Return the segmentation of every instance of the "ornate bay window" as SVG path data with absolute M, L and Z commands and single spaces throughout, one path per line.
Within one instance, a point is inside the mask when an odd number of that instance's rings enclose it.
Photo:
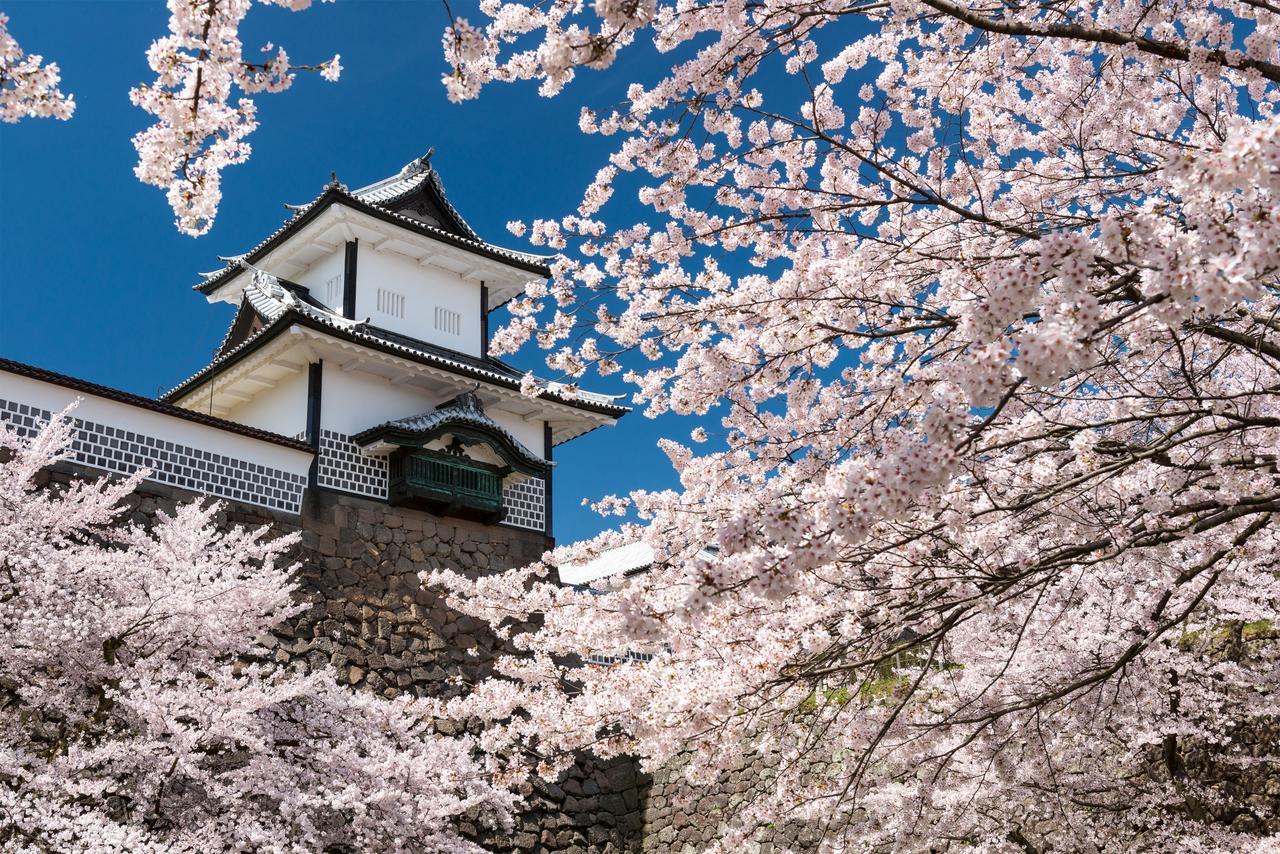
M 490 524 L 502 521 L 505 516 L 504 486 L 531 477 L 545 477 L 553 464 L 534 453 L 509 432 L 486 415 L 477 394 L 465 393 L 429 412 L 379 425 L 352 438 L 367 454 L 387 453 L 389 464 L 388 501 L 394 505 L 416 507 L 440 514 L 468 518 Z

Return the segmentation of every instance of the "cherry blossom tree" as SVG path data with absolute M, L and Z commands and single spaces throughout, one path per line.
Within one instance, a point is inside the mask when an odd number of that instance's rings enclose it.
M 735 815 L 721 845 L 733 852 L 771 823 L 809 821 L 828 850 L 1254 850 L 1280 831 L 1273 797 L 1277 761 L 1280 445 L 1280 7 L 1263 0 L 1090 0 L 1017 4 L 991 0 L 546 1 L 535 6 L 484 0 L 482 25 L 458 17 L 443 38 L 450 96 L 471 99 L 493 82 L 534 80 L 555 96 L 582 70 L 609 66 L 646 39 L 671 65 L 627 86 L 613 109 L 583 108 L 581 130 L 618 139 L 575 214 L 511 228 L 560 253 L 551 283 L 516 301 L 495 346 L 509 352 L 533 338 L 565 375 L 621 372 L 648 413 L 698 416 L 690 442 L 663 441 L 681 488 L 604 498 L 599 507 L 640 519 L 533 566 L 485 580 L 434 572 L 458 606 L 504 630 L 535 613 L 542 628 L 513 637 L 518 653 L 453 711 L 488 716 L 493 767 L 516 775 L 503 757 L 536 756 L 551 776 L 582 746 L 604 756 L 633 753 L 651 770 L 678 760 L 695 785 L 756 757 L 773 756 L 772 788 Z M 653 547 L 654 566 L 600 594 L 556 585 L 553 568 L 637 538 Z M 653 653 L 613 667 L 581 667 L 581 655 L 623 657 L 628 650 Z M 636 194 L 640 217 L 610 214 L 614 193 Z
M 18 852 L 322 851 L 480 851 L 455 833 L 453 821 L 463 814 L 500 827 L 508 819 L 514 798 L 486 781 L 474 760 L 471 740 L 431 735 L 432 709 L 419 700 L 388 700 L 340 686 L 328 672 L 301 673 L 268 659 L 256 638 L 304 607 L 295 601 L 292 572 L 283 559 L 296 538 L 267 538 L 265 530 L 219 529 L 217 504 L 182 504 L 171 517 L 160 513 L 150 530 L 119 520 L 121 502 L 138 486 L 141 474 L 114 482 L 74 481 L 62 491 L 36 486 L 40 473 L 65 455 L 72 425 L 57 418 L 32 439 L 22 439 L 0 424 L 0 551 L 0 635 L 5 639 L 0 678 L 0 849 Z
M 0 12 L 0 121 L 14 123 L 25 117 L 53 117 L 66 120 L 74 113 L 74 99 L 59 92 L 60 72 L 55 63 L 45 63 L 40 55 L 27 55 L 8 31 L 8 17 Z

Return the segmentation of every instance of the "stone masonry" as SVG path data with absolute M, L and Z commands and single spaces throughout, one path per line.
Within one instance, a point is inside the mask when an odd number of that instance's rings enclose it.
M 552 542 L 538 532 L 440 517 L 333 492 L 309 490 L 301 517 L 225 502 L 222 522 L 228 525 L 269 526 L 278 535 L 302 531 L 298 552 L 301 594 L 312 606 L 264 639 L 278 662 L 306 668 L 332 666 L 342 682 L 383 695 L 447 696 L 466 690 L 450 677 L 483 678 L 490 670 L 495 641 L 482 622 L 447 609 L 438 593 L 422 588 L 417 574 L 439 566 L 474 574 L 493 572 L 535 561 Z M 631 761 L 602 762 L 584 756 L 566 777 L 552 784 L 534 779 L 522 786 L 527 806 L 509 837 L 483 837 L 475 827 L 463 828 L 495 852 L 565 852 L 569 854 L 640 852 L 644 820 L 642 810 L 649 782 Z M 176 504 L 201 497 L 194 493 L 147 480 L 130 498 L 124 519 L 146 525 L 158 511 L 172 512 Z M 51 481 L 65 483 L 78 476 L 97 478 L 102 473 L 63 462 L 46 474 Z M 442 722 L 440 730 L 453 733 L 468 722 Z

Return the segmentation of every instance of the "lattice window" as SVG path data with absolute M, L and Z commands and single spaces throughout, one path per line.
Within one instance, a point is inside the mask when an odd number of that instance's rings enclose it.
M 73 418 L 73 460 L 84 465 L 113 472 L 129 474 L 141 468 L 151 469 L 149 479 L 200 493 L 293 513 L 299 513 L 307 477 L 83 419 Z M 8 421 L 20 435 L 31 436 L 52 418 L 49 411 L 0 398 L 0 420 Z
M 379 287 L 376 293 L 376 299 L 377 311 L 390 317 L 401 318 L 405 317 L 406 298 L 403 294 Z
M 321 430 L 320 451 L 317 473 L 318 485 L 329 488 L 385 500 L 387 496 L 388 479 L 386 458 L 367 456 L 361 448 L 353 443 L 348 435 L 328 430 Z
M 519 482 L 505 485 L 503 491 L 506 512 L 503 523 L 511 526 L 541 531 L 545 531 L 545 511 L 546 491 L 544 481 L 540 478 L 528 478 Z
M 361 448 L 353 443 L 348 435 L 328 430 L 321 430 L 317 481 L 319 486 L 384 500 L 388 497 L 388 467 L 386 458 L 366 455 Z M 545 482 L 539 478 L 530 478 L 520 482 L 504 484 L 503 501 L 506 511 L 503 524 L 539 531 L 545 530 Z
M 461 336 L 461 314 L 456 311 L 438 306 L 435 309 L 435 329 L 450 335 Z
M 647 663 L 653 661 L 656 656 L 652 653 L 629 651 L 623 656 L 613 656 L 598 654 L 588 655 L 586 659 L 588 663 L 607 667 L 627 663 Z
M 344 289 L 344 277 L 341 273 L 328 279 L 325 284 L 325 304 L 336 311 L 343 309 Z

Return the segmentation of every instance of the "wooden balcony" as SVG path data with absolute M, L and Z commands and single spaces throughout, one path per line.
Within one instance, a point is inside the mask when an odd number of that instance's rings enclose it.
M 431 450 L 420 449 L 393 453 L 389 461 L 389 502 L 394 505 L 420 508 L 441 515 L 460 517 L 491 524 L 501 521 L 505 514 L 502 486 L 504 470 L 462 456 Z

